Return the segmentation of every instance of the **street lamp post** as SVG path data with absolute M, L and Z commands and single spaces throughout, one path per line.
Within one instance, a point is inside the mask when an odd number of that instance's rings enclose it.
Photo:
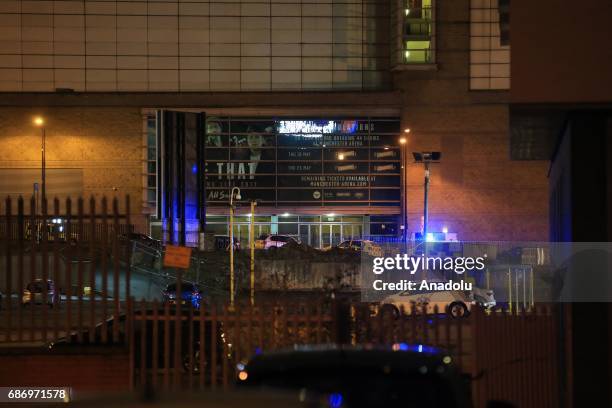
M 230 250 L 230 310 L 233 311 L 234 309 L 234 294 L 235 290 L 234 288 L 235 284 L 234 265 L 234 244 L 233 227 L 234 205 L 233 203 L 234 195 L 237 200 L 241 200 L 240 188 L 236 187 L 233 187 L 230 194 L 230 215 L 229 236 L 230 244 L 229 242 Z
M 423 222 L 423 226 L 422 237 L 425 242 L 427 241 L 428 223 L 428 195 L 430 180 L 430 164 L 439 162 L 441 158 L 441 152 L 413 152 L 413 156 L 416 163 L 423 163 L 425 168 L 424 183 L 424 199 Z
M 408 219 L 407 210 L 407 179 L 406 158 L 406 154 L 407 138 L 402 136 L 399 140 L 400 148 L 401 178 L 400 183 L 401 181 L 401 198 L 402 202 L 401 206 L 402 218 L 402 241 L 407 242 Z M 409 133 L 411 129 L 405 129 L 405 133 Z
M 251 306 L 254 306 L 255 300 L 255 234 L 254 230 L 255 208 L 258 202 L 254 201 L 251 201 L 251 208 L 250 225 L 249 234 L 250 256 L 250 302 Z
M 430 173 L 429 162 L 425 161 L 424 164 L 425 169 L 424 182 L 424 199 L 423 222 L 423 232 L 425 239 L 427 239 L 428 223 L 428 195 L 430 180 Z
M 46 133 L 44 125 L 44 118 L 40 116 L 36 116 L 33 121 L 35 126 L 39 127 L 41 130 L 41 202 L 44 202 L 46 199 L 46 139 Z

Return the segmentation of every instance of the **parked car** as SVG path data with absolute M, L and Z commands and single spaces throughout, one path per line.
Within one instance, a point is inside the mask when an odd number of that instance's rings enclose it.
M 419 312 L 433 313 L 436 307 L 440 313 L 446 313 L 454 318 L 462 318 L 468 316 L 473 305 L 478 305 L 487 309 L 495 306 L 496 302 L 492 290 L 475 288 L 471 291 L 451 291 L 407 290 L 387 297 L 380 302 L 379 310 L 383 312 L 389 312 L 395 317 L 399 316 L 399 311 L 403 308 L 406 313 L 411 310 L 413 304 Z
M 285 235 L 266 234 L 259 237 L 255 244 L 256 248 L 261 249 L 266 249 L 282 247 L 288 243 L 297 244 L 298 242 L 293 237 Z
M 46 304 L 52 307 L 59 303 L 60 297 L 53 280 L 48 279 L 46 283 L 46 290 L 47 294 L 45 300 L 45 282 L 41 279 L 37 279 L 28 284 L 24 290 L 22 296 L 22 304 L 23 306 L 35 304 Z
M 305 406 L 354 407 L 386 407 L 468 408 L 472 406 L 468 381 L 454 366 L 450 357 L 443 352 L 428 346 L 399 343 L 389 348 L 320 346 L 303 346 L 296 349 L 257 355 L 239 369 L 237 382 L 239 389 L 274 389 L 287 391 L 291 390 L 299 395 Z
M 215 240 L 215 249 L 218 250 L 222 250 L 229 251 L 230 247 L 230 237 L 227 235 L 216 235 L 214 236 Z M 234 250 L 240 250 L 241 246 L 240 242 L 238 238 L 234 237 L 233 239 L 234 243 Z
M 341 250 L 351 250 L 360 252 L 362 251 L 372 256 L 383 256 L 384 254 L 382 248 L 378 244 L 374 242 L 369 240 L 364 240 L 357 239 L 353 240 L 346 240 L 338 244 L 337 248 Z
M 202 292 L 195 284 L 187 282 L 182 282 L 181 287 L 181 292 L 180 301 L 182 305 L 186 305 L 191 304 L 194 308 L 199 309 L 202 301 Z M 168 303 L 174 306 L 177 302 L 177 283 L 170 283 L 166 287 L 162 292 L 162 298 L 164 303 Z
M 66 219 L 58 218 L 48 218 L 44 224 L 42 220 L 26 224 L 24 232 L 24 240 L 32 240 L 33 236 L 37 243 L 43 241 L 44 234 L 46 233 L 46 238 L 48 242 L 65 242 L 78 241 L 79 237 L 77 222 L 73 220 L 72 224 L 68 228 L 68 223 Z M 70 229 L 70 234 L 68 234 L 68 229 Z

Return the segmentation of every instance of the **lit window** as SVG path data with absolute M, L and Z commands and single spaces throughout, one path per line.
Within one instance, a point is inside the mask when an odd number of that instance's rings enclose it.
M 434 55 L 433 51 L 434 39 L 434 23 L 433 0 L 404 0 L 404 8 L 402 13 L 400 13 L 402 23 L 401 48 L 402 50 L 400 60 L 402 64 L 425 64 L 434 62 Z

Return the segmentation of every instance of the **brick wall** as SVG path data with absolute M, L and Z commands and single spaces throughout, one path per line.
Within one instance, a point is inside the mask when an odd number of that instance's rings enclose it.
M 36 115 L 42 115 L 46 121 L 46 168 L 51 169 L 81 169 L 83 177 L 82 193 L 85 198 L 93 197 L 98 201 L 102 196 L 119 198 L 121 213 L 125 211 L 124 198 L 128 193 L 132 199 L 130 211 L 133 221 L 138 225 L 142 225 L 144 221 L 142 217 L 142 154 L 142 118 L 139 108 L 72 107 L 22 108 L 6 107 L 0 109 L 0 140 L 2 144 L 0 151 L 0 169 L 12 168 L 16 169 L 31 168 L 40 169 L 40 131 L 32 125 L 32 118 Z
M 548 236 L 548 161 L 510 161 L 508 91 L 469 91 L 469 52 L 470 48 L 469 29 L 469 0 L 439 1 L 437 7 L 437 33 L 436 65 L 429 71 L 406 70 L 395 73 L 394 87 L 402 93 L 402 125 L 411 129 L 408 139 L 407 150 L 409 154 L 407 189 L 409 231 L 419 231 L 423 212 L 423 166 L 411 162 L 411 151 L 438 150 L 442 152 L 442 162 L 432 166 L 429 207 L 429 231 L 440 231 L 444 225 L 452 232 L 457 232 L 461 240 L 546 240 Z
M 73 347 L 65 353 L 49 352 L 45 350 L 24 348 L 20 349 L 3 349 L 0 355 L 0 387 L 19 386 L 41 387 L 66 386 L 72 387 L 74 392 L 85 391 L 125 391 L 129 389 L 129 354 L 126 349 L 108 348 L 84 349 L 80 347 Z
M 548 161 L 510 161 L 509 149 L 508 91 L 469 91 L 469 0 L 437 1 L 436 48 L 436 65 L 430 70 L 402 70 L 393 73 L 394 92 L 384 93 L 270 93 L 116 94 L 40 94 L 35 97 L 39 103 L 84 105 L 89 107 L 57 107 L 43 112 L 49 119 L 49 166 L 72 166 L 84 169 L 84 194 L 114 195 L 112 188 L 116 186 L 118 195 L 130 193 L 132 197 L 132 214 L 140 214 L 142 204 L 141 131 L 140 107 L 189 107 L 200 110 L 248 110 L 248 115 L 381 115 L 392 116 L 401 111 L 402 125 L 412 129 L 408 139 L 407 151 L 440 150 L 443 154 L 442 164 L 433 165 L 430 195 L 430 232 L 446 226 L 463 240 L 546 240 L 548 235 Z M 4 148 L 0 150 L 0 167 L 37 167 L 39 154 L 36 134 L 29 124 L 34 110 L 23 108 L 0 108 L 0 137 Z M 423 206 L 423 168 L 408 161 L 407 199 L 409 231 L 419 231 Z M 10 94 L 0 104 L 31 103 L 26 94 Z M 114 104 L 117 108 L 95 107 Z

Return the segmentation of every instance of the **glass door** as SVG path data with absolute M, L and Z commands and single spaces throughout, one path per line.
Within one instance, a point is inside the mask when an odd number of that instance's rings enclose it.
M 325 249 L 331 247 L 331 225 L 329 224 L 322 224 L 321 227 L 321 248 Z
M 332 246 L 336 246 L 340 243 L 342 239 L 341 230 L 341 225 L 337 224 L 332 224 L 331 227 L 331 240 Z
M 341 242 L 342 235 L 341 234 L 341 224 L 321 224 L 321 248 L 326 248 L 337 245 Z
M 310 245 L 315 248 L 320 248 L 321 243 L 320 238 L 320 226 L 318 225 L 309 225 L 309 245 Z
M 299 238 L 301 242 L 308 245 L 313 246 L 310 241 L 309 227 L 310 226 L 306 224 L 303 224 L 299 225 Z

